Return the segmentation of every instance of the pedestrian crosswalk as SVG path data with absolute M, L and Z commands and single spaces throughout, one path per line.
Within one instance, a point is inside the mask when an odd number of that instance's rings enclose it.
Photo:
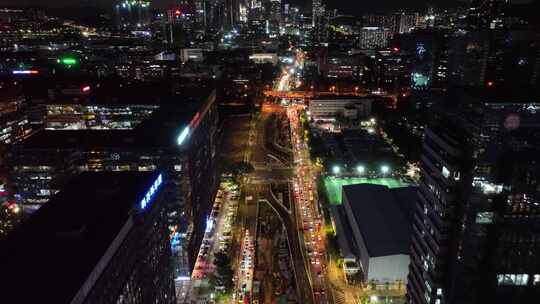
M 334 291 L 333 293 L 334 299 L 334 303 L 337 304 L 345 304 L 346 302 L 345 294 L 341 291 Z

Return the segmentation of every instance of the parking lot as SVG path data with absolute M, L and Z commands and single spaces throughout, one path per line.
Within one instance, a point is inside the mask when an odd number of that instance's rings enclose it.
M 239 190 L 237 185 L 229 181 L 226 181 L 221 183 L 213 205 L 212 210 L 207 220 L 205 234 L 199 252 L 192 276 L 194 286 L 203 286 L 208 285 L 208 275 L 215 273 L 214 258 L 216 253 L 221 252 L 229 253 L 232 245 L 232 229 L 237 217 L 239 197 Z M 198 292 L 194 292 L 193 301 L 205 301 L 209 299 L 209 295 L 200 291 L 204 288 L 199 288 Z M 215 286 L 216 291 L 224 287 L 222 286 Z

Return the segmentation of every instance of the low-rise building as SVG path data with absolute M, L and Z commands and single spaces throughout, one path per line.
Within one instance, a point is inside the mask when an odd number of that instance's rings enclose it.
M 407 187 L 391 189 L 385 186 L 365 184 L 343 186 L 342 204 L 345 217 L 341 222 L 346 226 L 345 231 L 351 232 L 351 236 L 345 237 L 352 243 L 350 247 L 360 264 L 365 282 L 380 285 L 391 284 L 399 288 L 405 288 L 410 258 L 409 253 L 410 240 L 412 233 L 412 217 L 416 195 L 416 187 Z
M 277 65 L 278 63 L 278 55 L 275 53 L 255 53 L 249 56 L 250 61 L 254 62 L 256 64 L 261 64 L 270 63 L 273 65 Z
M 204 61 L 204 57 L 203 50 L 201 49 L 185 48 L 181 50 L 180 55 L 181 62 L 185 63 L 186 62 L 191 61 L 196 62 L 200 62 Z
M 368 117 L 371 113 L 373 98 L 365 98 L 350 96 L 322 96 L 311 100 L 310 99 L 308 107 L 310 117 L 314 120 L 335 119 L 337 115 L 342 115 L 347 118 L 355 119 Z

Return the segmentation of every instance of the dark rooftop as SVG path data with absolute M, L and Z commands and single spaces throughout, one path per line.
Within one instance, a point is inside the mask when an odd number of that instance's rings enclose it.
M 414 204 L 416 200 L 416 187 L 407 187 L 391 189 L 385 186 L 369 184 L 358 184 L 343 186 L 343 198 L 346 198 L 350 205 L 370 256 L 374 257 L 399 254 L 408 254 L 412 228 L 412 213 L 414 209 Z
M 148 187 L 155 180 L 157 173 L 85 173 L 77 177 L 6 239 L 0 243 L 0 269 L 2 269 L 2 281 L 1 285 L 3 303 L 69 303 L 78 291 L 128 219 L 135 211 L 134 207 L 139 201 Z
M 43 130 L 31 136 L 22 143 L 19 147 L 30 149 L 69 149 L 73 148 L 84 149 L 89 149 L 135 147 L 145 148 L 160 147 L 175 147 L 177 138 L 184 128 L 189 125 L 196 115 L 204 105 L 208 96 L 208 91 L 207 94 L 197 100 L 184 100 L 180 97 L 176 105 L 165 105 L 154 111 L 150 117 L 142 122 L 133 130 Z

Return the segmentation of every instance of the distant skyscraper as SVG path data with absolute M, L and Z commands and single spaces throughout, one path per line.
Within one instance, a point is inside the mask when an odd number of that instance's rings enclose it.
M 312 0 L 312 17 L 313 27 L 316 27 L 318 23 L 321 20 L 319 20 L 322 16 L 323 15 L 322 10 L 322 0 Z
M 330 17 L 327 15 L 325 6 L 321 2 L 320 0 L 313 0 L 313 10 L 312 23 L 314 38 L 316 41 L 324 43 L 328 42 L 329 31 L 328 30 Z
M 474 27 L 481 28 L 494 28 L 499 27 L 502 23 L 502 18 L 504 18 L 504 11 L 510 4 L 510 0 L 473 0 L 470 7 L 468 16 L 470 21 L 470 25 Z
M 448 106 L 432 111 L 433 120 L 425 131 L 424 150 L 421 160 L 421 174 L 411 248 L 411 262 L 407 290 L 409 304 L 511 303 L 535 303 L 540 295 L 540 164 L 538 160 L 540 153 L 540 141 L 537 135 L 540 130 L 540 110 L 538 96 L 523 94 L 516 95 L 507 91 L 482 91 L 472 90 L 453 94 L 449 97 Z
M 392 34 L 395 34 L 397 31 L 397 27 L 396 23 L 399 22 L 399 15 L 391 14 L 386 15 L 380 14 L 367 14 L 362 16 L 362 26 L 367 27 L 383 27 L 391 30 Z
M 398 32 L 401 34 L 405 33 L 409 33 L 410 31 L 416 27 L 417 18 L 418 14 L 405 13 L 401 13 L 398 17 L 399 17 L 399 25 Z
M 247 1 L 248 9 L 248 20 L 250 21 L 259 20 L 263 20 L 265 17 L 264 13 L 265 9 L 261 0 L 249 0 Z
M 249 11 L 249 1 L 243 0 L 241 1 L 239 1 L 239 20 L 237 20 L 241 23 L 245 23 L 248 21 Z
M 540 71 L 540 46 L 536 33 L 529 31 L 499 31 L 482 30 L 478 31 L 469 31 L 459 34 L 455 34 L 450 41 L 449 74 L 450 80 L 454 83 L 460 85 L 487 86 L 534 86 L 538 84 L 538 75 Z
M 115 25 L 118 29 L 127 28 L 140 28 L 148 26 L 150 22 L 150 2 L 143 0 L 123 0 L 114 5 L 114 17 Z
M 205 30 L 207 25 L 206 22 L 206 1 L 204 0 L 194 0 L 193 10 L 195 26 L 195 29 L 200 30 Z
M 282 15 L 281 0 L 270 0 L 269 3 L 269 18 L 274 24 L 278 25 L 281 23 L 282 19 Z

